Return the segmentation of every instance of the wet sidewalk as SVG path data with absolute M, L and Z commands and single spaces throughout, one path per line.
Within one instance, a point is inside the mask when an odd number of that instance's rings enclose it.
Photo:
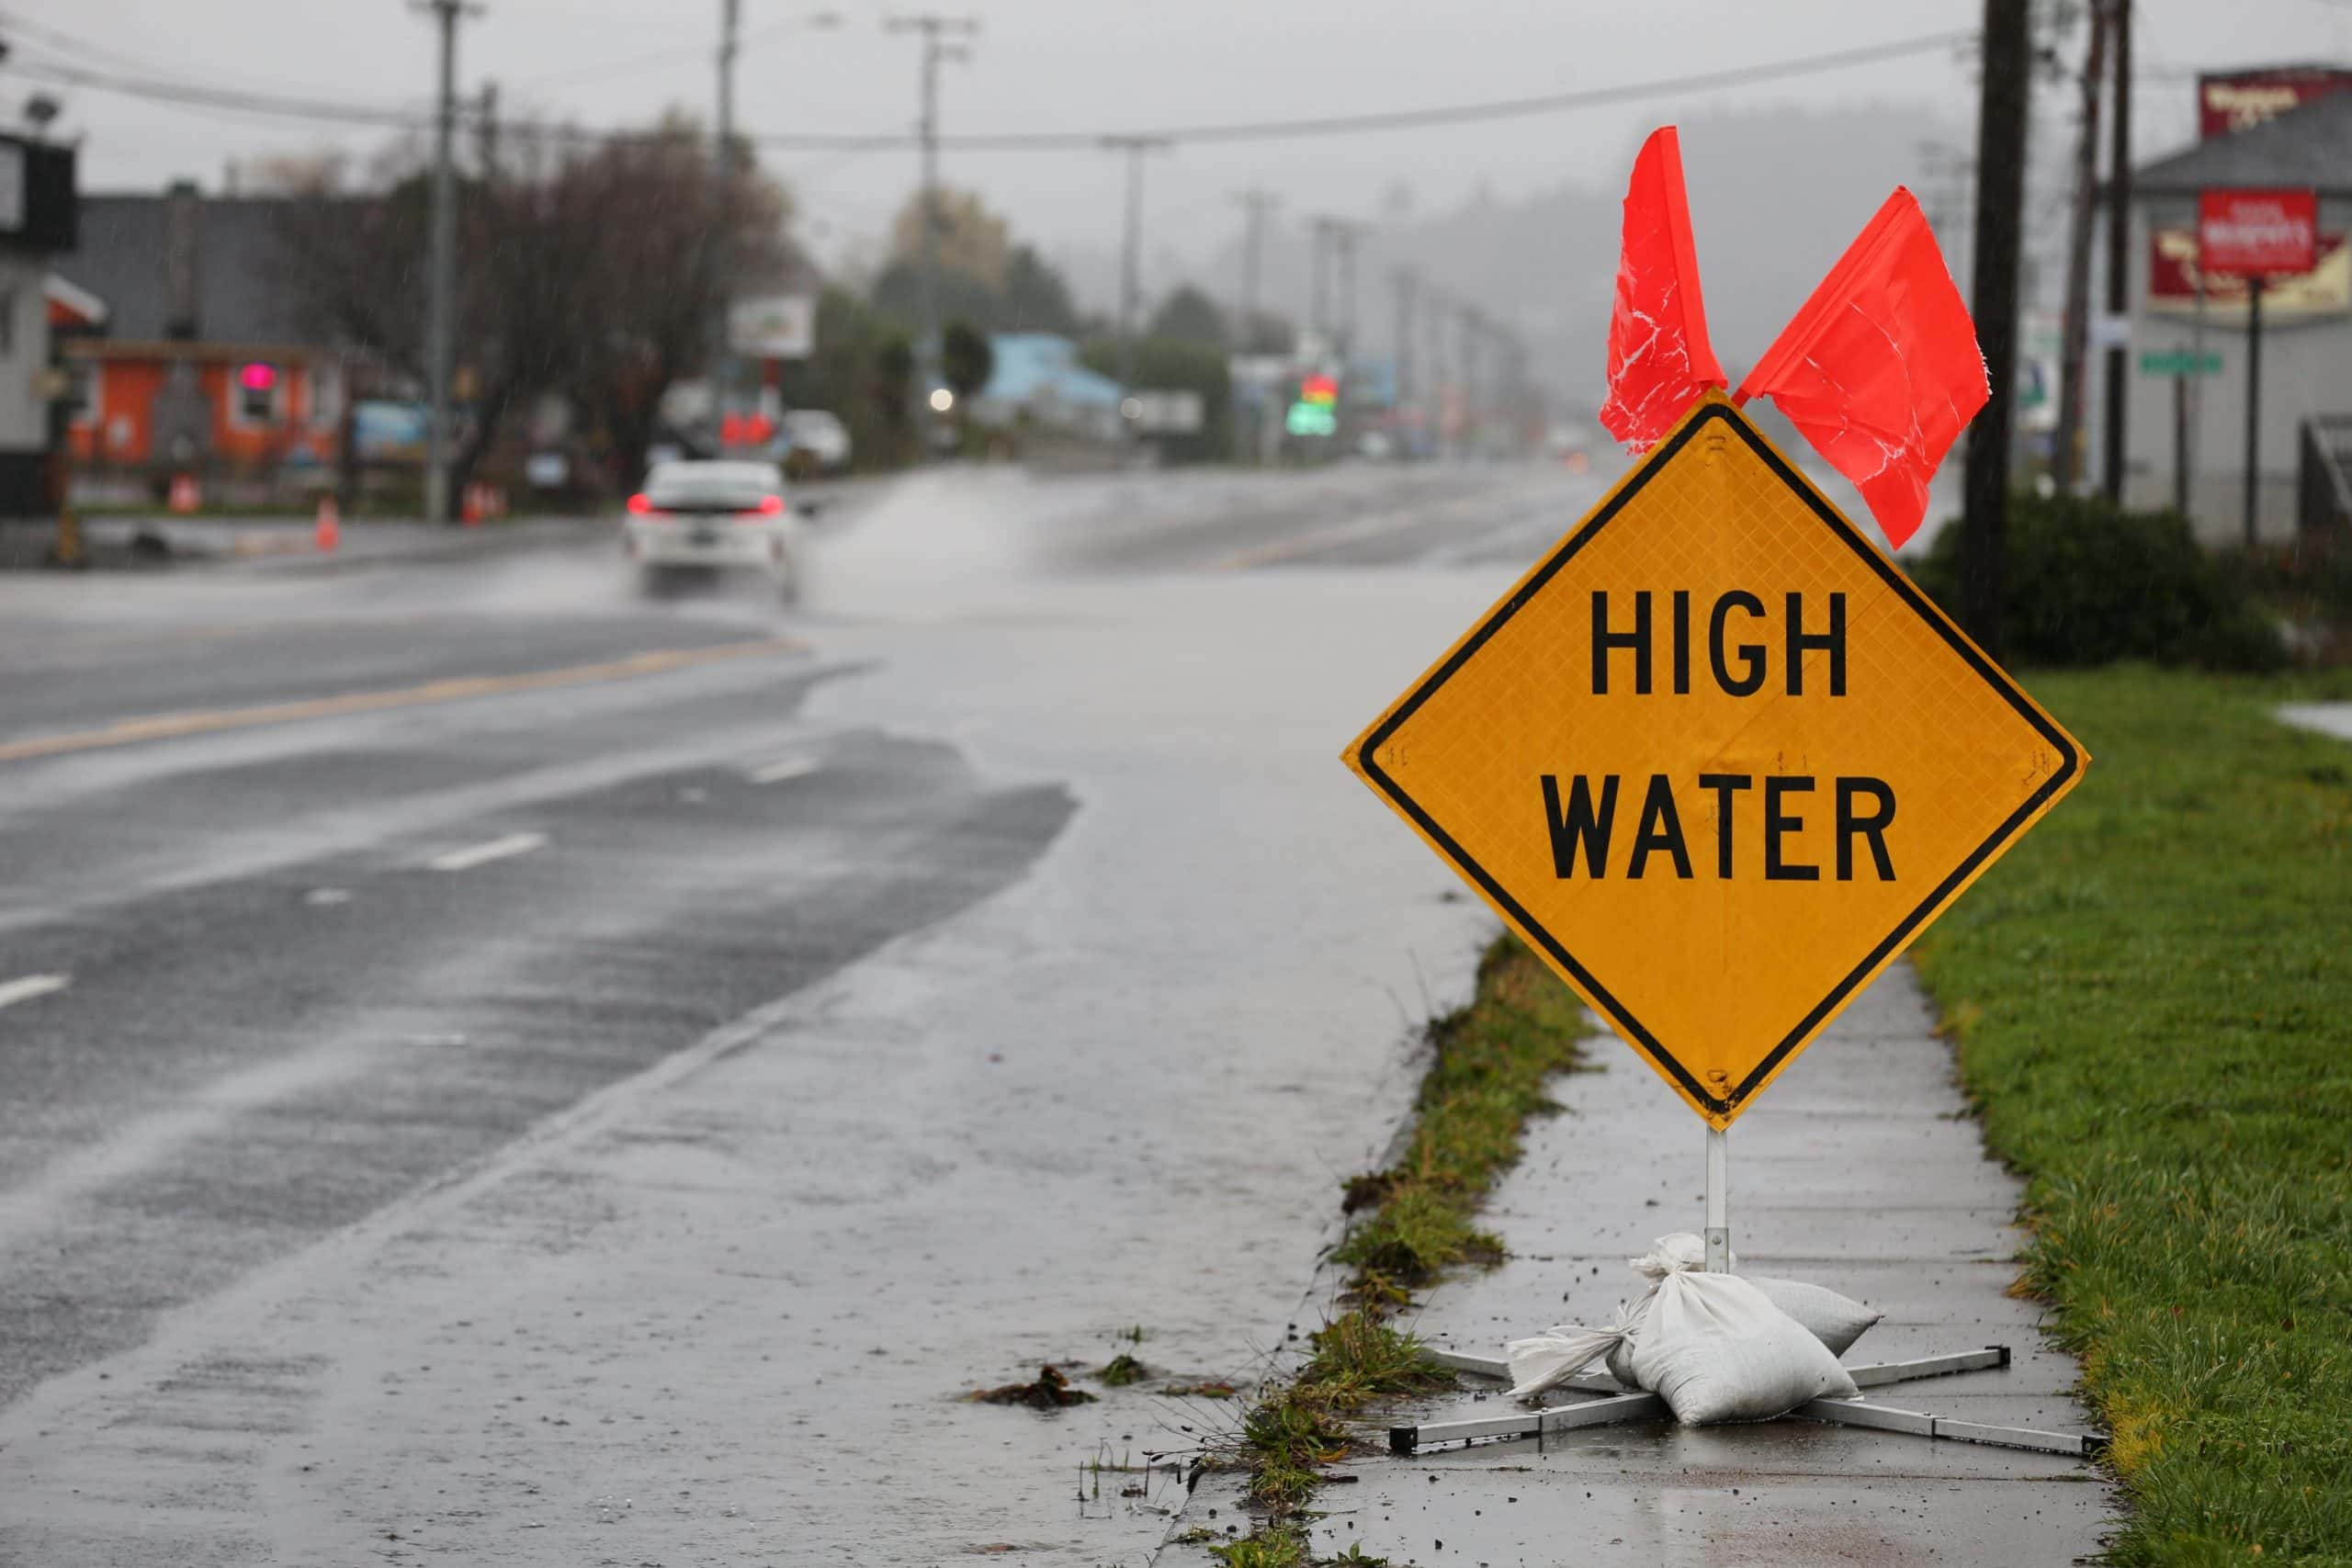
M 1708 1565 L 2064 1563 L 2096 1553 L 2116 1505 L 2103 1471 L 2082 1460 L 1785 1420 L 1765 1425 L 1687 1429 L 1656 1421 L 1351 1462 L 1347 1483 L 1326 1488 L 1312 1538 L 1318 1557 L 1360 1548 L 1396 1563 Z M 1854 1365 L 2008 1345 L 2013 1366 L 1876 1390 L 1875 1403 L 1990 1424 L 2086 1431 L 2073 1359 L 2043 1343 L 2037 1304 L 2011 1297 L 2020 1184 L 1987 1159 L 1915 977 L 1906 964 L 1891 971 L 1791 1067 L 1731 1133 L 1732 1232 L 1741 1271 L 1820 1282 L 1886 1314 L 1842 1359 Z M 1600 1324 L 1642 1284 L 1624 1262 L 1659 1235 L 1702 1226 L 1703 1127 L 1628 1049 L 1605 1032 L 1590 1045 L 1599 1072 L 1566 1077 L 1556 1091 L 1566 1113 L 1539 1123 L 1483 1218 L 1510 1249 L 1510 1262 L 1437 1289 L 1415 1327 L 1439 1348 L 1498 1357 L 1503 1341 L 1559 1323 Z M 1504 1395 L 1464 1389 L 1427 1407 L 1425 1421 L 1507 1414 Z M 1183 1524 L 1224 1530 L 1236 1515 L 1206 1483 Z M 1212 1560 L 1170 1548 L 1165 1568 Z

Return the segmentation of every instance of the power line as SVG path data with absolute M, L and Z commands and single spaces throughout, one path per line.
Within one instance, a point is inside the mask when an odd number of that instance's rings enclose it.
M 707 58 L 710 51 L 704 44 L 684 44 L 579 66 L 563 68 L 511 83 L 516 88 L 531 88 L 597 79 L 645 68 Z M 793 17 L 741 33 L 735 44 L 739 51 L 748 51 L 778 37 L 797 31 L 836 27 L 842 19 L 836 12 L 822 10 L 802 16 Z
M 1274 140 L 1363 133 L 1544 115 L 1682 92 L 1754 84 L 1837 70 L 1955 47 L 1974 38 L 1973 31 L 1961 30 L 1758 64 L 1563 93 L 1416 109 L 1280 120 L 1161 128 L 1121 134 L 1193 143 Z M 958 143 L 965 151 L 1010 150 L 1079 145 L 1101 141 L 1101 133 L 1049 132 L 968 136 Z
M 94 62 L 97 66 L 138 73 L 169 73 L 173 67 L 157 65 L 154 62 L 96 43 L 47 24 L 31 20 L 10 9 L 0 9 L 0 26 L 34 40 L 38 46 L 71 57 L 79 56 L 85 66 Z M 236 73 L 220 69 L 217 64 L 208 64 L 205 68 L 234 83 Z
M 1413 109 L 1278 120 L 1201 124 L 1153 130 L 978 133 L 935 139 L 938 149 L 959 152 L 1027 152 L 1098 149 L 1110 137 L 1204 144 L 1362 134 L 1548 115 L 1680 94 L 1792 79 L 1947 50 L 1973 39 L 1973 31 L 1948 31 L 1802 57 L 1560 93 Z M 2 68 L 34 79 L 160 101 L 304 119 L 416 130 L 431 123 L 411 110 L 218 88 L 160 78 L 125 76 L 53 62 L 11 63 Z M 924 145 L 920 133 L 746 133 L 741 141 L 780 150 L 853 152 L 908 151 Z M 503 133 L 586 142 L 641 140 L 657 133 L 586 129 L 526 122 L 501 128 Z
M 410 130 L 431 129 L 433 119 L 409 109 L 390 106 L 377 107 L 233 89 L 220 89 L 155 78 L 121 77 L 61 62 L 21 62 L 11 58 L 2 69 L 28 79 L 196 107 L 221 109 L 265 116 Z

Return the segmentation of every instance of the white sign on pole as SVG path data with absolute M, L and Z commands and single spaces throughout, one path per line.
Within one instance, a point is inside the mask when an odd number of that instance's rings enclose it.
M 737 355 L 752 358 L 804 359 L 812 355 L 815 343 L 816 299 L 808 294 L 770 296 L 736 301 L 729 310 L 730 349 Z
M 0 142 L 0 230 L 11 232 L 22 231 L 26 223 L 26 152 L 22 146 Z
M 1195 390 L 1136 390 L 1125 399 L 1125 409 L 1135 429 L 1141 434 L 1190 434 L 1198 432 L 1204 424 L 1204 412 L 1202 395 Z

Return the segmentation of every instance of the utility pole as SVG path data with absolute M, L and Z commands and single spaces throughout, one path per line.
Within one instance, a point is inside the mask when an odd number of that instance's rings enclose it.
M 1999 658 L 2007 576 L 2010 432 L 2017 389 L 2016 364 L 2018 266 L 2031 62 L 2028 0 L 1984 0 L 1972 310 L 1989 378 L 1989 400 L 1973 423 L 1967 447 L 1961 559 L 1962 622 L 1967 632 L 1990 657 Z
M 1105 136 L 1101 142 L 1105 148 L 1126 153 L 1125 210 L 1118 329 L 1118 379 L 1124 391 L 1134 385 L 1136 345 L 1139 329 L 1143 167 L 1147 153 L 1166 150 L 1170 143 L 1164 136 Z
M 1477 307 L 1465 305 L 1460 308 L 1458 333 L 1459 378 L 1461 389 L 1464 446 L 1466 452 L 1475 453 L 1482 402 L 1478 382 L 1479 365 L 1478 342 L 1485 321 Z
M 1355 243 L 1367 225 L 1356 220 L 1324 215 L 1312 220 L 1317 243 L 1315 281 L 1315 324 L 1318 333 L 1328 334 L 1344 370 L 1352 356 L 1357 317 Z M 1336 310 L 1327 310 L 1326 264 L 1327 249 L 1336 257 L 1339 295 Z
M 2052 455 L 2053 477 L 2058 494 L 2071 494 L 2080 473 L 2086 395 L 2089 299 L 2089 254 L 2100 125 L 2100 96 L 2104 75 L 2109 9 L 2105 0 L 2093 0 L 2089 13 L 2091 29 L 2080 82 L 2081 117 L 2068 234 L 2067 267 L 2062 333 L 2060 405 Z
M 1506 456 L 1513 457 L 1523 457 L 1531 400 L 1526 367 L 1527 356 L 1524 340 L 1515 332 L 1502 338 L 1499 345 L 1504 366 Z
M 1445 363 L 1443 350 L 1444 323 L 1453 307 L 1442 292 L 1423 282 L 1417 290 L 1424 337 L 1424 351 L 1420 357 L 1421 379 L 1425 382 L 1424 405 L 1431 457 L 1443 457 L 1445 399 Z
M 891 33 L 916 32 L 922 36 L 921 105 L 922 179 L 920 195 L 919 313 L 916 352 L 918 369 L 914 392 L 918 424 L 931 417 L 928 398 L 939 364 L 938 276 L 937 76 L 942 61 L 970 61 L 969 45 L 949 41 L 950 38 L 978 35 L 979 19 L 927 14 L 886 18 L 885 28 Z
M 2130 310 L 2128 285 L 2132 174 L 2131 162 L 2132 0 L 2109 0 L 2112 9 L 2114 77 L 2109 203 L 2107 304 L 2110 315 L 2122 316 Z M 2106 350 L 2103 405 L 2103 491 L 2110 504 L 2121 505 L 2126 463 L 2127 344 L 2111 342 Z
M 733 73 L 739 45 L 741 0 L 720 0 L 721 18 L 717 60 L 717 93 L 711 175 L 711 217 L 707 241 L 712 252 L 712 279 L 707 379 L 712 453 L 717 456 L 724 452 L 728 402 L 732 392 L 733 367 L 729 340 L 731 260 L 730 248 L 732 164 L 730 147 L 733 132 Z
M 1355 263 L 1355 245 L 1359 231 L 1359 225 L 1342 222 L 1335 229 L 1335 243 L 1338 254 L 1339 293 L 1337 340 L 1339 356 L 1344 371 L 1352 370 L 1358 315 L 1358 297 Z
M 485 81 L 479 92 L 478 122 L 476 128 L 476 153 L 482 178 L 486 184 L 493 179 L 500 154 L 498 113 L 499 93 L 496 81 Z
M 429 412 L 424 502 L 427 522 L 438 524 L 449 521 L 450 458 L 453 446 L 449 394 L 454 355 L 454 274 L 456 234 L 456 195 L 453 159 L 454 129 L 457 112 L 456 84 L 457 26 L 462 15 L 479 14 L 481 7 L 468 0 L 424 0 L 421 8 L 434 16 L 440 29 L 435 160 L 430 190 L 430 219 L 427 288 L 426 359 Z
M 1240 345 L 1247 352 L 1261 307 L 1261 269 L 1265 223 L 1269 211 L 1279 204 L 1279 197 L 1255 186 L 1235 194 L 1233 199 L 1246 210 L 1242 265 Z
M 1414 403 L 1413 320 L 1419 277 L 1410 267 L 1398 267 L 1392 274 L 1396 300 L 1395 337 L 1393 404 L 1400 427 L 1405 424 L 1404 412 Z
M 1329 336 L 1329 324 L 1327 312 L 1329 254 L 1332 220 L 1317 217 L 1310 220 L 1310 233 L 1312 247 L 1310 311 L 1309 316 L 1311 330 L 1319 340 Z

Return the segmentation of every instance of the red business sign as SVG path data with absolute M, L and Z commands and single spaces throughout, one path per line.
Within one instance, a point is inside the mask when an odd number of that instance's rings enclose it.
M 2317 210 L 2315 192 L 2309 189 L 2229 189 L 2200 192 L 2199 220 L 2200 263 L 2208 271 L 2264 277 L 2303 274 L 2312 270 L 2317 259 Z
M 2237 133 L 2267 121 L 2317 97 L 2352 85 L 2352 73 L 2331 68 L 2280 68 L 2200 75 L 2198 83 L 2200 139 Z

